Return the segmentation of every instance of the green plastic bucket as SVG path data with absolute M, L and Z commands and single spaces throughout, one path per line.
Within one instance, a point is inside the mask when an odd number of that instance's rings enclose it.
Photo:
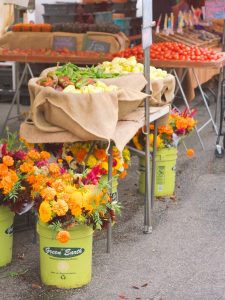
M 0 267 L 4 266 L 10 263 L 12 259 L 12 255 L 13 237 L 13 227 L 14 213 L 11 212 L 8 207 L 6 207 L 0 206 Z
M 176 168 L 177 152 L 177 148 L 165 148 L 157 151 L 156 156 L 156 164 L 155 185 L 155 189 L 154 196 L 158 197 L 161 196 L 166 196 L 173 195 L 174 193 L 175 188 Z M 145 193 L 145 158 L 141 157 L 139 161 L 140 170 L 139 183 L 139 192 L 143 194 Z
M 61 288 L 78 288 L 87 284 L 91 281 L 92 269 L 92 245 L 93 229 L 85 225 L 77 225 L 69 230 L 70 235 L 70 239 L 67 243 L 63 244 L 56 240 L 56 232 L 51 229 L 44 223 L 39 220 L 37 224 L 37 232 L 39 233 L 40 243 L 40 266 L 41 280 L 45 285 L 54 286 Z

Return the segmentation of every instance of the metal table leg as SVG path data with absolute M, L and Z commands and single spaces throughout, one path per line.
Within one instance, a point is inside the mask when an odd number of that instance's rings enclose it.
M 15 103 L 17 103 L 17 117 L 19 117 L 20 113 L 20 103 L 19 99 L 20 93 L 20 89 L 23 83 L 24 79 L 26 75 L 27 70 L 28 70 L 32 78 L 33 76 L 34 78 L 33 73 L 28 63 L 26 63 L 22 73 L 21 77 L 17 83 L 17 84 L 14 96 L 11 103 L 10 107 L 4 122 L 3 125 L 1 132 L 1 137 L 3 136 L 7 123 L 9 120 L 15 118 L 15 117 L 14 117 L 10 118 L 11 113 Z M 18 64 L 17 66 L 16 76 L 18 79 Z
M 113 146 L 111 141 L 110 143 L 108 157 L 108 180 L 110 184 L 110 194 L 112 194 L 112 174 L 113 158 L 113 150 L 112 152 Z M 107 228 L 107 253 L 109 253 L 111 252 L 112 236 L 112 226 L 111 219 L 110 217 L 109 222 Z
M 192 71 L 193 73 L 197 84 L 203 100 L 208 113 L 210 118 L 209 119 L 206 123 L 202 125 L 202 127 L 198 129 L 198 131 L 202 130 L 205 126 L 211 122 L 212 122 L 214 129 L 216 133 L 217 134 L 218 134 L 218 130 L 213 118 L 212 114 L 209 107 L 203 90 L 199 81 L 198 77 L 194 68 L 192 68 Z
M 187 99 L 185 94 L 181 83 L 175 69 L 173 69 L 173 73 L 175 77 L 180 90 L 184 101 L 186 106 L 190 113 L 191 110 Z M 196 125 L 195 127 L 195 131 L 197 135 L 201 145 L 204 151 L 204 148 L 205 150 L 203 142 L 199 133 L 199 131 L 203 128 L 198 129 Z
M 154 204 L 154 199 L 155 185 L 155 181 L 156 165 L 156 158 L 157 142 L 157 126 L 158 128 L 157 123 L 157 119 L 154 123 L 154 136 L 153 145 L 152 162 L 152 168 L 151 185 L 151 206 L 153 210 Z
M 19 69 L 20 65 L 19 62 L 15 62 L 15 69 L 16 79 L 15 77 L 16 81 L 16 87 L 19 86 L 20 79 L 19 76 L 19 71 L 20 67 Z M 20 88 L 17 94 L 16 100 L 17 108 L 17 116 L 21 115 L 20 114 Z M 26 66 L 25 67 L 26 69 Z
M 223 78 L 223 67 L 220 71 L 218 85 L 217 97 L 216 101 L 215 110 L 214 119 L 216 123 L 217 121 L 218 105 L 220 105 L 221 91 L 221 85 Z

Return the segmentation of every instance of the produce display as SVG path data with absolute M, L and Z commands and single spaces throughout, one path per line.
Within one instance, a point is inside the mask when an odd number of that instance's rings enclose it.
M 52 25 L 50 24 L 27 24 L 19 23 L 12 26 L 12 31 L 15 32 L 47 32 L 51 32 L 52 30 Z
M 151 59 L 166 60 L 172 60 L 193 61 L 216 61 L 221 58 L 223 54 L 210 49 L 193 46 L 187 46 L 181 43 L 171 42 L 165 42 L 161 43 L 152 44 L 150 50 L 150 55 Z M 141 45 L 138 45 L 137 47 L 125 49 L 126 50 L 122 51 L 114 54 L 115 57 L 123 57 L 127 58 L 131 56 L 135 56 L 138 60 L 142 60 L 144 56 L 143 50 Z
M 139 72 L 143 73 L 144 69 L 144 65 L 142 63 L 138 63 L 136 57 L 132 56 L 128 58 L 124 58 L 116 57 L 110 62 L 111 61 L 105 61 L 96 68 L 100 68 L 104 73 L 109 74 L 122 74 L 135 73 L 139 73 Z M 157 68 L 150 66 L 150 79 L 152 80 L 160 78 L 164 78 L 168 75 L 167 71 Z
M 55 71 L 51 71 L 47 73 L 46 77 L 39 79 L 37 83 L 38 84 L 44 87 L 51 87 L 59 91 L 75 93 L 89 93 L 110 92 L 115 91 L 118 89 L 116 86 L 112 85 L 107 86 L 106 84 L 96 79 L 103 79 L 116 77 L 127 74 L 132 73 L 142 73 L 144 68 L 142 64 L 137 62 L 136 57 L 131 57 L 127 59 L 125 58 L 115 58 L 111 61 L 106 61 L 96 66 L 81 68 L 71 63 L 66 64 L 62 66 L 57 67 Z M 155 79 L 164 78 L 168 75 L 166 71 L 152 67 L 150 67 L 150 75 L 152 80 Z
M 66 48 L 55 50 L 41 48 L 43 49 L 30 49 L 32 48 L 24 49 L 17 48 L 13 49 L 3 48 L 1 49 L 0 50 L 0 54 L 5 55 L 14 55 L 35 56 L 56 57 L 68 56 L 71 57 L 91 57 L 95 58 L 104 57 L 108 59 L 112 58 L 110 54 L 105 54 L 93 51 L 71 51 Z
M 126 59 L 126 58 L 115 57 L 112 61 L 106 61 L 101 64 L 98 68 L 102 69 L 104 73 L 120 74 L 135 73 L 143 72 L 144 71 L 144 67 L 143 64 L 137 62 L 136 58 L 137 57 L 133 56 Z
M 100 68 L 92 67 L 80 68 L 75 65 L 69 63 L 61 67 L 59 67 L 54 71 L 50 71 L 45 77 L 38 80 L 37 84 L 44 87 L 51 87 L 59 91 L 67 92 L 72 93 L 92 93 L 111 92 L 115 91 L 119 88 L 113 85 L 106 86 L 108 85 L 95 79 L 100 78 L 105 78 L 114 77 L 114 74 L 104 74 Z

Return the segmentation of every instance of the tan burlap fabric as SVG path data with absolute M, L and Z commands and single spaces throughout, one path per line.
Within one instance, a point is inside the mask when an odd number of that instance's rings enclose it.
M 152 93 L 150 103 L 153 106 L 163 106 L 163 105 L 172 103 L 174 96 L 175 87 L 176 83 L 175 81 L 175 77 L 169 74 L 164 78 L 160 78 L 156 80 L 151 80 L 151 87 Z
M 0 47 L 12 49 L 20 48 L 21 49 L 52 49 L 53 41 L 54 37 L 57 36 L 76 37 L 77 50 L 79 51 L 83 50 L 83 43 L 84 39 L 88 37 L 93 39 L 110 43 L 110 53 L 112 53 L 124 50 L 128 45 L 129 41 L 126 36 L 122 33 L 115 34 L 94 32 L 89 32 L 85 34 L 80 34 L 60 32 L 52 32 L 54 33 L 48 32 L 9 32 L 0 38 Z
M 38 79 L 34 78 L 29 81 L 29 89 L 31 101 L 31 107 L 30 118 L 36 128 L 41 132 L 50 134 L 62 133 L 67 131 L 74 135 L 80 140 L 112 139 L 114 133 L 118 122 L 130 113 L 134 111 L 143 101 L 146 95 L 140 91 L 146 85 L 146 80 L 142 74 L 133 74 L 113 79 L 105 79 L 104 81 L 107 85 L 114 84 L 120 87 L 118 91 L 110 93 L 84 94 L 63 93 L 56 91 L 52 88 L 39 86 L 36 82 Z
M 120 151 L 124 150 L 123 149 L 141 127 L 144 126 L 145 115 L 145 111 L 143 107 L 142 108 L 138 108 L 134 111 L 129 114 L 120 121 L 118 121 L 114 132 L 111 139 L 113 140 Z M 54 132 L 50 134 L 46 132 L 41 131 L 32 124 L 26 122 L 21 124 L 20 133 L 29 143 L 61 143 L 68 142 L 87 141 L 81 139 L 77 136 L 72 134 L 72 133 L 67 131 L 59 132 Z M 162 107 L 152 107 L 150 110 L 150 121 L 153 114 L 158 112 Z M 168 120 L 168 115 L 158 120 L 160 125 L 166 125 Z

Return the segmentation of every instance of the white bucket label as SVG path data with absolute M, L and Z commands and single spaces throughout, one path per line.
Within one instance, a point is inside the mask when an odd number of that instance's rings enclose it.
M 12 235 L 13 233 L 14 228 L 12 224 L 10 227 L 5 230 L 5 234 Z
M 165 184 L 165 166 L 158 166 L 156 169 L 156 184 L 161 185 Z
M 43 249 L 45 253 L 49 255 L 50 256 L 60 258 L 70 258 L 78 256 L 84 253 L 85 249 L 83 248 L 68 248 L 50 247 L 44 247 Z

